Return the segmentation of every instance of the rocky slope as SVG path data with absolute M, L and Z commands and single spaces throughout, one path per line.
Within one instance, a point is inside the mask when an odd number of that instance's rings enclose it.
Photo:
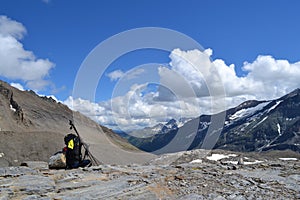
M 40 97 L 32 91 L 21 91 L 0 80 L 0 155 L 0 166 L 18 165 L 25 160 L 37 160 L 48 161 L 49 157 L 56 152 L 62 149 L 64 145 L 63 139 L 66 134 L 72 132 L 69 128 L 68 120 L 73 120 L 83 140 L 90 145 L 90 150 L 97 159 L 105 163 L 112 163 L 122 164 L 139 162 L 138 163 L 147 161 L 154 156 L 141 152 L 122 138 L 107 128 L 99 125 L 95 122 L 88 118 L 78 112 L 74 112 L 64 105 L 55 101 L 50 97 Z
M 64 200 L 71 199 L 139 199 L 156 200 L 171 199 L 191 200 L 208 199 L 216 199 L 220 200 L 231 199 L 239 200 L 246 199 L 300 199 L 300 171 L 299 154 L 287 151 L 283 152 L 272 152 L 256 154 L 252 153 L 238 153 L 223 151 L 194 150 L 190 151 L 163 155 L 143 165 L 138 164 L 128 165 L 102 165 L 89 168 L 69 170 L 48 170 L 43 163 L 28 163 L 28 167 L 12 167 L 0 168 L 0 199 L 60 199 Z M 236 165 L 239 159 L 241 164 Z
M 247 101 L 236 107 L 230 109 L 225 112 L 225 122 L 223 128 L 214 148 L 231 150 L 236 151 L 256 151 L 279 150 L 289 149 L 295 151 L 300 152 L 300 88 L 280 98 L 272 101 Z M 221 113 L 213 116 L 207 115 L 203 115 L 187 122 L 181 127 L 172 127 L 168 129 L 164 126 L 165 130 L 160 130 L 155 134 L 148 138 L 127 136 L 130 142 L 141 149 L 151 152 L 160 152 L 159 150 L 171 142 L 179 134 L 181 134 L 178 143 L 168 150 L 171 152 L 181 151 L 183 146 L 189 149 L 205 148 L 204 141 L 210 127 L 212 118 L 223 114 Z M 213 127 L 209 133 L 218 132 Z M 192 131 L 191 127 L 198 127 L 197 131 Z M 193 138 L 192 142 L 190 143 L 191 138 Z

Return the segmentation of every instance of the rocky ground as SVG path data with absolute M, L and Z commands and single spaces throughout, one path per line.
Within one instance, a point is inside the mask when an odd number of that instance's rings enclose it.
M 163 155 L 145 164 L 119 165 L 103 165 L 71 170 L 49 170 L 45 164 L 41 162 L 30 162 L 25 166 L 0 168 L 0 199 L 45 199 L 132 199 L 182 199 L 186 200 L 211 199 L 288 199 L 300 199 L 300 167 L 299 154 L 288 153 L 246 154 L 241 155 L 233 152 L 217 151 L 195 150 L 191 151 Z M 239 159 L 240 164 L 237 163 Z

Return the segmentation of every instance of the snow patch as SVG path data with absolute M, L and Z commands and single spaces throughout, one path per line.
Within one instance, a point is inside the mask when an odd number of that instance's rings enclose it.
M 252 128 L 253 130 L 255 128 L 263 122 L 269 117 L 267 116 L 265 117 Z
M 295 119 L 296 118 L 286 118 L 286 121 L 291 121 Z
M 280 136 L 281 134 L 281 128 L 278 122 L 277 125 L 277 129 Z
M 248 161 L 244 162 L 245 165 L 249 165 L 256 164 L 264 162 L 265 161 L 254 160 L 256 161 L 250 162 L 246 162 Z
M 16 112 L 16 109 L 12 107 L 14 106 L 10 105 L 10 109 L 14 112 Z
M 297 161 L 299 159 L 295 158 L 279 158 L 280 160 L 287 161 Z
M 4 153 L 0 153 L 0 158 L 4 157 Z
M 251 165 L 256 164 L 264 162 L 262 161 L 256 160 L 252 162 L 245 161 L 244 164 L 245 165 Z M 227 161 L 224 163 L 228 163 L 236 165 L 238 164 L 238 161 Z
M 225 155 L 223 154 L 212 154 L 211 156 L 205 157 L 209 160 L 217 161 L 225 158 L 233 157 L 235 157 L 238 155 L 234 154 Z
M 202 160 L 201 159 L 198 159 L 194 160 L 190 162 L 191 164 L 194 163 L 202 163 Z
M 272 110 L 276 108 L 282 101 L 281 99 L 281 101 L 277 101 L 275 105 L 273 105 L 270 109 L 269 107 L 268 113 Z
M 228 118 L 231 120 L 233 120 L 241 118 L 246 117 L 253 114 L 257 111 L 261 110 L 262 109 L 268 104 L 270 103 L 268 102 L 264 102 L 266 103 L 261 103 L 254 107 L 249 108 L 245 109 L 242 109 L 233 114 Z

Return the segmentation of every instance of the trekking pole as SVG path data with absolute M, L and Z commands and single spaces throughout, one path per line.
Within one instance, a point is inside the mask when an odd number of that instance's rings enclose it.
M 92 163 L 96 165 L 100 165 L 100 161 L 92 155 L 88 148 L 87 144 L 83 142 L 81 142 L 82 140 L 75 126 L 72 121 L 73 120 L 69 120 L 70 129 L 74 129 L 74 130 L 79 138 L 80 142 L 82 143 L 84 148 L 87 153 L 88 157 L 90 158 Z

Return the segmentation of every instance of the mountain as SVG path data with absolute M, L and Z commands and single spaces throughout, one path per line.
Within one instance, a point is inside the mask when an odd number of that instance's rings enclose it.
M 40 97 L 32 91 L 21 91 L 0 80 L 0 156 L 0 165 L 4 166 L 11 165 L 16 165 L 25 160 L 37 160 L 48 161 L 49 157 L 64 147 L 64 143 L 63 139 L 66 134 L 72 132 L 69 128 L 68 121 L 72 119 L 83 140 L 87 143 L 92 154 L 100 161 L 104 163 L 112 163 L 123 164 L 140 162 L 144 162 L 154 157 L 150 154 L 144 153 L 130 144 L 124 139 L 109 129 L 98 124 L 89 118 L 83 115 L 78 112 L 74 112 L 65 105 L 56 101 L 50 97 Z
M 147 138 L 129 137 L 128 140 L 134 145 L 143 150 L 156 153 L 157 154 L 203 148 L 210 148 L 207 144 L 215 144 L 212 148 L 222 149 L 236 151 L 256 151 L 279 150 L 289 149 L 300 153 L 300 89 L 298 89 L 278 99 L 269 101 L 247 101 L 234 108 L 228 110 L 214 115 L 203 115 L 187 122 L 181 127 L 171 129 L 167 131 L 160 131 L 152 136 Z M 222 122 L 222 115 L 226 118 L 222 128 L 212 126 L 212 119 Z M 212 137 L 205 137 L 210 134 Z
M 132 136 L 136 137 L 145 138 L 151 137 L 158 134 L 164 134 L 169 132 L 173 130 L 176 130 L 184 125 L 187 121 L 192 120 L 188 118 L 180 118 L 178 121 L 174 119 L 169 120 L 168 122 L 164 124 L 160 123 L 152 127 L 146 127 L 142 129 L 132 131 L 128 133 L 124 133 L 124 132 L 118 134 L 123 137 L 127 137 Z

